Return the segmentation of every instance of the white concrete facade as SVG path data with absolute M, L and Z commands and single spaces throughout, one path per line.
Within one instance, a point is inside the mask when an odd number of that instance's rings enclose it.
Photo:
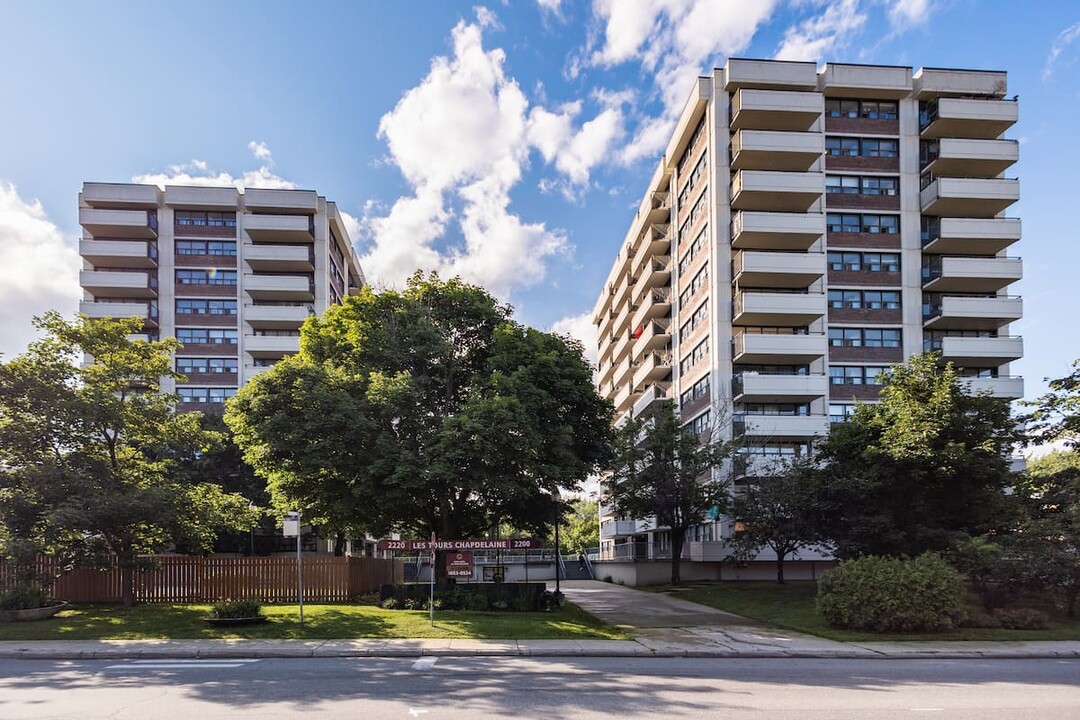
M 1023 395 L 1023 379 L 1010 377 L 1008 364 L 1022 356 L 1022 339 L 1010 336 L 1009 325 L 1021 318 L 1022 304 L 1008 292 L 1023 271 L 1011 248 L 1020 238 L 1020 221 L 1007 215 L 1019 196 L 1019 182 L 1007 175 L 1018 157 L 1018 143 L 1004 136 L 1018 119 L 1017 102 L 1006 98 L 1005 72 L 829 64 L 733 59 L 696 83 L 596 303 L 592 318 L 598 329 L 599 392 L 614 401 L 617 418 L 640 413 L 659 398 L 674 398 L 686 423 L 722 420 L 725 436 L 742 435 L 756 452 L 784 457 L 803 454 L 858 402 L 874 402 L 879 370 L 928 349 L 940 350 L 961 369 L 972 389 L 1011 399 Z M 646 530 L 601 512 L 607 530 L 601 550 L 612 559 L 635 543 L 648 558 L 670 541 L 663 529 Z M 720 518 L 694 530 L 689 542 L 722 543 L 731 531 L 730 519 Z M 645 324 L 666 321 L 668 344 L 659 345 Z M 671 272 L 644 281 L 653 255 Z M 659 236 L 666 239 L 655 247 L 647 239 Z
M 359 291 L 366 282 L 341 216 L 334 203 L 312 191 L 249 189 L 243 193 L 231 187 L 158 186 L 133 184 L 85 183 L 78 199 L 83 233 L 80 249 L 84 264 L 80 282 L 85 295 L 79 309 L 91 317 L 145 317 L 145 337 L 176 337 L 186 344 L 176 355 L 175 368 L 189 379 L 175 388 L 170 380 L 164 388 L 181 392 L 181 408 L 220 412 L 222 402 L 245 382 L 281 358 L 299 351 L 299 327 L 306 318 Z

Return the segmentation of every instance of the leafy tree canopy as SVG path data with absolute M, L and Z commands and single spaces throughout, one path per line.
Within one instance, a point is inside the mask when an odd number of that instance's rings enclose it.
M 450 538 L 481 534 L 498 522 L 541 534 L 554 518 L 554 500 L 561 489 L 574 489 L 604 457 L 609 441 L 611 406 L 597 396 L 580 345 L 572 340 L 525 327 L 511 320 L 511 310 L 477 286 L 416 273 L 402 292 L 365 290 L 303 325 L 300 352 L 248 383 L 228 405 L 226 416 L 246 459 L 267 482 L 273 500 L 280 509 L 297 506 L 311 519 L 344 532 L 383 534 L 391 530 Z
M 172 372 L 170 354 L 180 346 L 175 340 L 150 342 L 127 339 L 141 329 L 141 320 L 92 320 L 81 317 L 69 323 L 56 313 L 48 313 L 34 322 L 47 334 L 16 359 L 0 364 L 0 524 L 4 529 L 7 555 L 23 560 L 39 550 L 54 553 L 71 563 L 95 560 L 107 564 L 115 562 L 124 570 L 124 603 L 134 602 L 131 570 L 139 564 L 138 555 L 159 552 L 179 541 L 197 550 L 209 549 L 218 528 L 246 526 L 251 514 L 246 498 L 224 492 L 218 486 L 200 484 L 177 470 L 182 460 L 212 450 L 223 438 L 201 427 L 199 413 L 175 414 L 175 396 L 159 392 L 162 377 L 181 377 Z
M 1080 359 L 1073 362 L 1071 374 L 1049 381 L 1049 392 L 1036 400 L 1026 404 L 1036 407 L 1025 419 L 1028 426 L 1029 443 L 1042 444 L 1060 440 L 1070 447 L 1076 449 L 1080 448 Z
M 1006 401 L 966 392 L 951 364 L 942 365 L 938 354 L 925 354 L 888 370 L 880 395 L 880 403 L 860 406 L 849 423 L 834 428 L 820 449 L 813 513 L 824 523 L 823 531 L 834 540 L 840 558 L 862 555 L 917 555 L 928 550 L 946 550 L 960 537 L 980 534 L 1009 523 L 1009 506 L 1004 492 L 1015 480 L 1007 458 L 1020 437 Z

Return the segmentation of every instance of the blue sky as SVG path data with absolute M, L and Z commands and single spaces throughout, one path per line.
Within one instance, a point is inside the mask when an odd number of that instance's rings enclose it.
M 515 305 L 519 318 L 534 325 L 587 334 L 587 317 L 694 76 L 734 56 L 1008 70 L 1010 94 L 1020 94 L 1021 121 L 1010 135 L 1021 140 L 1021 203 L 1010 212 L 1023 218 L 1024 238 L 1013 250 L 1024 258 L 1025 319 L 1013 331 L 1025 336 L 1027 356 L 1013 370 L 1026 376 L 1029 397 L 1039 393 L 1043 376 L 1059 377 L 1080 354 L 1080 335 L 1069 321 L 1080 309 L 1078 222 L 1073 218 L 1080 154 L 1076 117 L 1080 116 L 1080 3 L 1044 0 L 1025 4 L 968 0 L 646 0 L 439 2 L 18 3 L 2 0 L 0 12 L 0 353 L 17 354 L 30 337 L 29 317 L 50 307 L 73 311 L 77 301 L 77 193 L 82 181 L 193 181 L 312 188 L 336 202 L 352 219 L 353 238 L 370 278 L 389 287 L 420 266 L 484 284 Z

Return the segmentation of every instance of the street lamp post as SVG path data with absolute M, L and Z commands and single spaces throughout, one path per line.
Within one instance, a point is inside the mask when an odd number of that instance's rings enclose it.
M 556 574 L 556 594 L 560 593 L 561 559 L 560 539 L 559 530 L 560 523 L 559 500 L 555 499 L 555 536 L 556 554 L 555 558 Z

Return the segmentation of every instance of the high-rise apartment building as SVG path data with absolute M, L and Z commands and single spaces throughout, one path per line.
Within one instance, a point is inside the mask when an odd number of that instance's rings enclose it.
M 157 185 L 85 183 L 79 198 L 79 221 L 84 231 L 79 250 L 85 264 L 79 279 L 85 295 L 79 309 L 90 317 L 143 317 L 146 337 L 176 337 L 185 346 L 176 353 L 175 368 L 189 379 L 175 388 L 181 399 L 180 408 L 220 412 L 222 404 L 244 382 L 299 349 L 299 327 L 306 318 L 362 288 L 365 280 L 340 213 L 333 202 L 307 190 L 248 189 L 243 193 L 232 187 L 167 186 L 163 191 Z M 174 390 L 170 380 L 164 389 Z
M 1005 215 L 1019 197 L 1018 181 L 1005 175 L 1018 158 L 1018 142 L 1002 137 L 1018 120 L 1017 102 L 1007 98 L 1005 72 L 831 64 L 732 59 L 709 76 L 699 78 L 630 227 L 596 305 L 593 319 L 599 331 L 599 385 L 621 416 L 639 414 L 659 398 L 673 398 L 687 424 L 702 430 L 724 414 L 726 432 L 746 440 L 748 453 L 737 465 L 736 474 L 751 478 L 773 459 L 802 455 L 836 422 L 843 422 L 858 401 L 873 402 L 877 396 L 876 376 L 887 366 L 931 349 L 958 366 L 972 389 L 1009 399 L 1023 396 L 1023 379 L 1010 376 L 1009 363 L 1022 357 L 1022 339 L 1010 335 L 1009 324 L 1021 319 L 1021 299 L 1009 295 L 1009 286 L 1021 278 L 1021 261 L 1008 253 L 1020 236 L 1020 221 Z M 602 507 L 602 547 L 607 558 L 662 557 L 669 542 L 665 529 L 613 516 Z M 695 529 L 688 546 L 691 559 L 719 559 L 709 548 L 731 532 L 726 518 Z

